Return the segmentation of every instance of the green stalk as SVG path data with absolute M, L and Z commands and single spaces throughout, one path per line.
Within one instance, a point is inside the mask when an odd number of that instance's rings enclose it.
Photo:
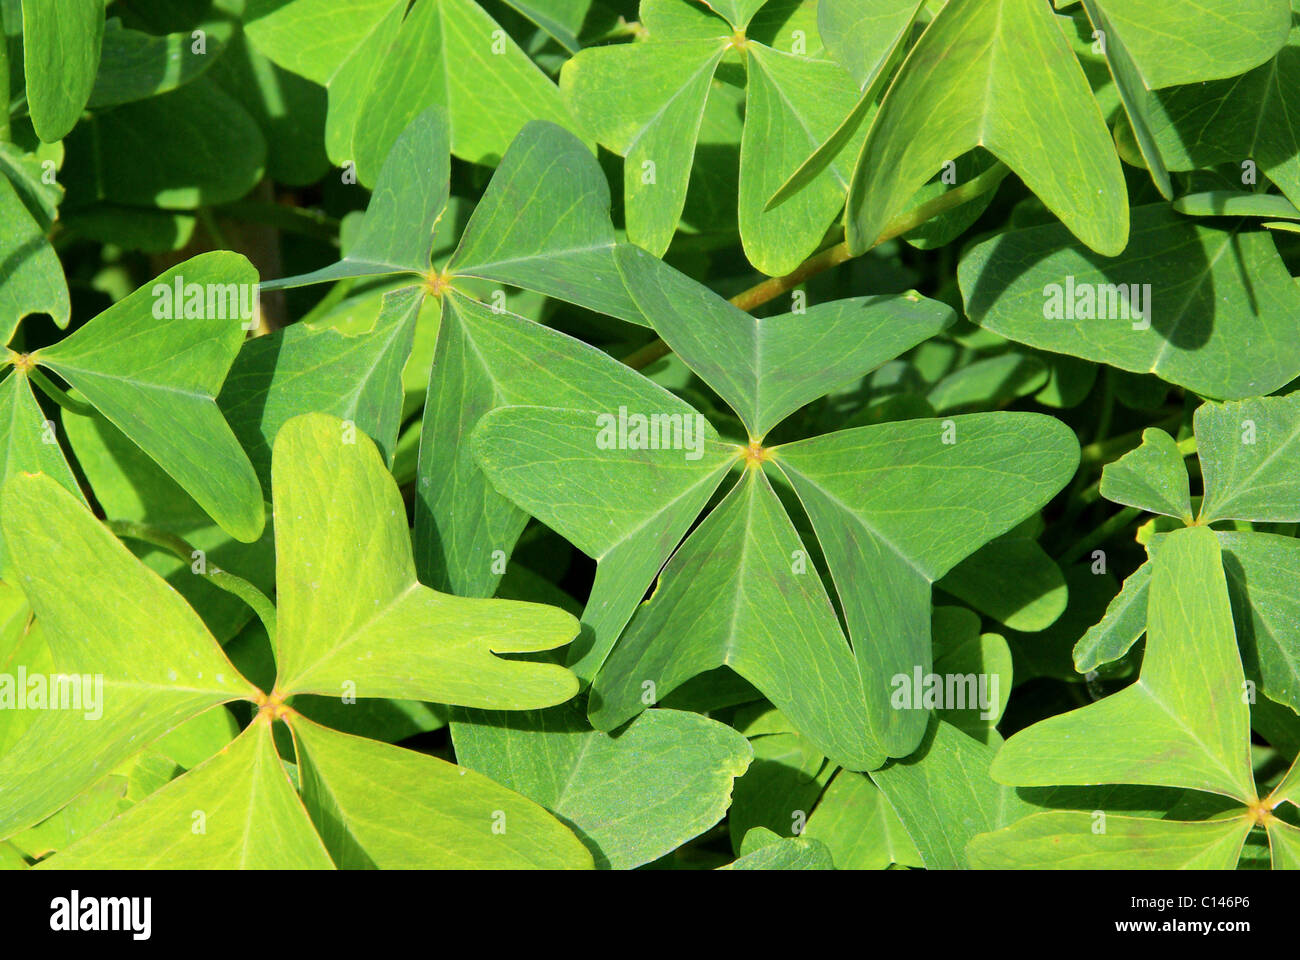
M 1143 511 L 1135 507 L 1126 507 L 1108 519 L 1056 558 L 1058 564 L 1064 567 L 1072 564 L 1098 544 L 1105 542 L 1143 515 Z
M 1094 467 L 1108 463 L 1140 445 L 1142 434 L 1147 426 L 1127 433 L 1111 437 L 1101 442 L 1090 443 L 1082 448 L 1081 457 L 1081 466 Z M 1176 432 L 1183 422 L 1184 414 L 1180 412 L 1153 425 L 1171 433 Z
M 894 218 L 868 250 L 919 227 L 933 218 L 996 188 L 1009 172 L 1009 168 L 1000 162 L 969 181 Z M 812 256 L 789 274 L 765 280 L 731 298 L 730 302 L 744 311 L 750 311 L 797 287 L 811 277 L 858 256 L 850 252 L 845 240 Z M 661 339 L 657 339 L 624 358 L 623 362 L 634 369 L 641 369 L 671 352 L 671 348 Z
M 24 372 L 37 387 L 66 411 L 81 416 L 92 416 L 95 411 L 94 407 L 85 402 L 74 399 L 68 393 L 57 386 L 37 367 L 33 365 L 26 368 Z
M 0 142 L 7 142 L 11 140 L 10 118 L 9 114 L 11 92 L 10 88 L 8 39 L 0 29 Z
M 1104 367 L 1102 371 L 1102 388 L 1101 411 L 1091 446 L 1101 450 L 1108 438 L 1113 416 L 1115 398 L 1113 367 Z M 1090 472 L 1082 469 L 1084 462 L 1081 455 L 1080 468 L 1076 473 L 1066 499 L 1067 507 L 1063 519 L 1063 525 L 1068 526 L 1080 515 L 1086 504 L 1079 495 L 1089 482 Z
M 249 581 L 214 567 L 210 567 L 204 576 L 215 585 L 243 601 L 260 619 L 272 640 L 276 634 L 276 610 L 270 599 Z M 115 535 L 147 543 L 168 551 L 186 563 L 192 563 L 196 550 L 181 537 L 148 525 L 131 521 L 113 520 L 106 524 Z

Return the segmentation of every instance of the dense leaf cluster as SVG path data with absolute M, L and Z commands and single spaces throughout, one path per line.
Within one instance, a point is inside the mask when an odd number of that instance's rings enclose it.
M 1300 0 L 50 0 L 0 3 L 0 868 L 1209 868 L 1300 868 Z

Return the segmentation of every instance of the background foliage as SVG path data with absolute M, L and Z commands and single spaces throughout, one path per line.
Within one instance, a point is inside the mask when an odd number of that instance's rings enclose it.
M 0 0 L 0 335 L 0 867 L 1089 868 L 1294 868 L 1300 864 L 1300 392 L 1300 4 L 1293 0 L 282 0 Z M 98 714 L 32 703 L 27 677 L 102 677 Z M 186 289 L 250 291 L 261 281 L 258 307 L 238 317 Z M 925 697 L 929 676 L 969 678 L 983 702 Z M 675 422 L 673 443 L 637 443 L 636 415 Z

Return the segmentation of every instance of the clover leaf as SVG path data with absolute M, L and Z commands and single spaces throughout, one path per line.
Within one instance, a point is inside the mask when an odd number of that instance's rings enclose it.
M 252 723 L 221 751 L 48 860 L 49 866 L 178 864 L 220 866 L 409 866 L 413 865 L 590 866 L 591 856 L 572 833 L 534 804 L 478 775 L 430 757 L 319 727 L 292 707 L 294 695 L 311 692 L 347 697 L 410 697 L 494 709 L 536 708 L 563 702 L 578 689 L 573 676 L 555 664 L 505 660 L 495 654 L 545 651 L 568 642 L 577 627 L 570 615 L 535 603 L 454 598 L 417 584 L 402 499 L 375 446 L 365 436 L 350 436 L 343 421 L 316 413 L 291 419 L 277 437 L 273 467 L 278 604 L 253 600 L 272 634 L 278 682 L 268 694 L 243 679 L 190 607 L 128 551 L 75 497 L 46 475 L 19 473 L 5 483 L 3 519 L 20 585 L 48 639 L 53 665 L 60 673 L 102 675 L 102 714 L 96 718 L 68 711 L 41 712 L 0 761 L 0 835 L 8 837 L 48 815 L 170 729 L 222 703 L 246 700 L 258 707 Z M 278 719 L 287 722 L 295 740 L 302 799 L 283 770 L 270 730 Z M 91 589 L 78 581 L 86 568 L 99 572 Z M 55 758 L 47 750 L 53 736 L 64 746 Z
M 926 712 L 895 710 L 890 703 L 890 678 L 930 666 L 930 585 L 968 555 L 1036 510 L 1062 486 L 1076 464 L 1076 441 L 1053 420 L 1029 414 L 992 414 L 881 424 L 765 448 L 766 430 L 837 382 L 859 376 L 950 323 L 948 309 L 915 295 L 835 301 L 800 315 L 755 319 L 647 254 L 628 246 L 617 254 L 626 285 L 646 316 L 679 357 L 735 409 L 749 433 L 747 444 L 702 441 L 689 454 L 603 434 L 629 412 L 510 406 L 488 413 L 474 432 L 477 453 L 495 487 L 599 561 L 597 577 L 584 619 L 593 640 L 572 664 L 582 677 L 594 676 L 590 715 L 597 728 L 612 729 L 695 675 L 727 664 L 752 683 L 830 758 L 850 769 L 867 769 L 915 750 L 925 730 Z M 790 485 L 810 518 L 833 577 L 853 642 L 849 647 L 804 543 L 770 479 Z M 679 547 L 679 541 L 731 467 L 743 466 L 743 477 Z M 581 477 L 580 496 L 557 502 L 550 492 L 560 471 Z M 657 572 L 660 585 L 633 620 L 637 604 Z M 979 486 L 984 493 L 974 510 L 960 492 Z M 807 369 L 830 370 L 817 387 L 808 387 Z M 602 579 L 603 568 L 616 556 L 615 575 Z M 941 539 L 928 532 L 935 523 L 946 531 Z
M 42 367 L 59 375 L 180 484 L 232 537 L 248 542 L 258 539 L 264 523 L 263 499 L 250 463 L 218 409 L 215 398 L 243 339 L 239 304 L 251 302 L 258 277 L 248 261 L 236 254 L 216 251 L 186 260 L 93 318 L 63 340 L 27 354 L 6 349 L 2 365 L 12 368 L 5 390 L 7 413 L 1 437 L 7 450 L 5 474 L 44 468 L 75 491 L 52 430 L 37 413 L 31 382 L 67 403 L 64 393 L 41 372 Z
M 1208 792 L 1230 798 L 1236 804 L 1207 819 L 1186 822 L 1086 812 L 1041 812 L 971 841 L 969 853 L 978 866 L 1121 867 L 1141 858 L 1147 867 L 1232 869 L 1253 827 L 1264 826 L 1274 850 L 1274 866 L 1283 866 L 1293 858 L 1295 828 L 1273 813 L 1283 801 L 1295 802 L 1295 769 L 1263 800 L 1257 793 L 1250 752 L 1250 690 L 1243 674 L 1219 540 L 1207 526 L 1191 526 L 1163 535 L 1153 546 L 1146 646 L 1139 681 L 1115 694 L 1077 710 L 1040 721 L 1006 741 L 989 771 L 999 782 L 1028 786 L 1055 784 L 1145 784 Z

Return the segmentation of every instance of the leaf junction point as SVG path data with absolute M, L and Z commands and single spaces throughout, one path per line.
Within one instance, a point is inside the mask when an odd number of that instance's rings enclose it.
M 451 289 L 451 276 L 445 272 L 430 271 L 425 277 L 425 287 L 428 294 L 437 297 L 441 297 L 447 290 Z
M 764 462 L 772 459 L 771 450 L 762 446 L 760 440 L 751 440 L 747 445 L 738 447 L 740 457 L 744 460 L 746 469 L 757 468 Z
M 268 722 L 276 720 L 284 720 L 297 713 L 285 701 L 283 695 L 274 689 L 269 695 L 260 691 L 256 701 L 259 717 L 265 717 Z

